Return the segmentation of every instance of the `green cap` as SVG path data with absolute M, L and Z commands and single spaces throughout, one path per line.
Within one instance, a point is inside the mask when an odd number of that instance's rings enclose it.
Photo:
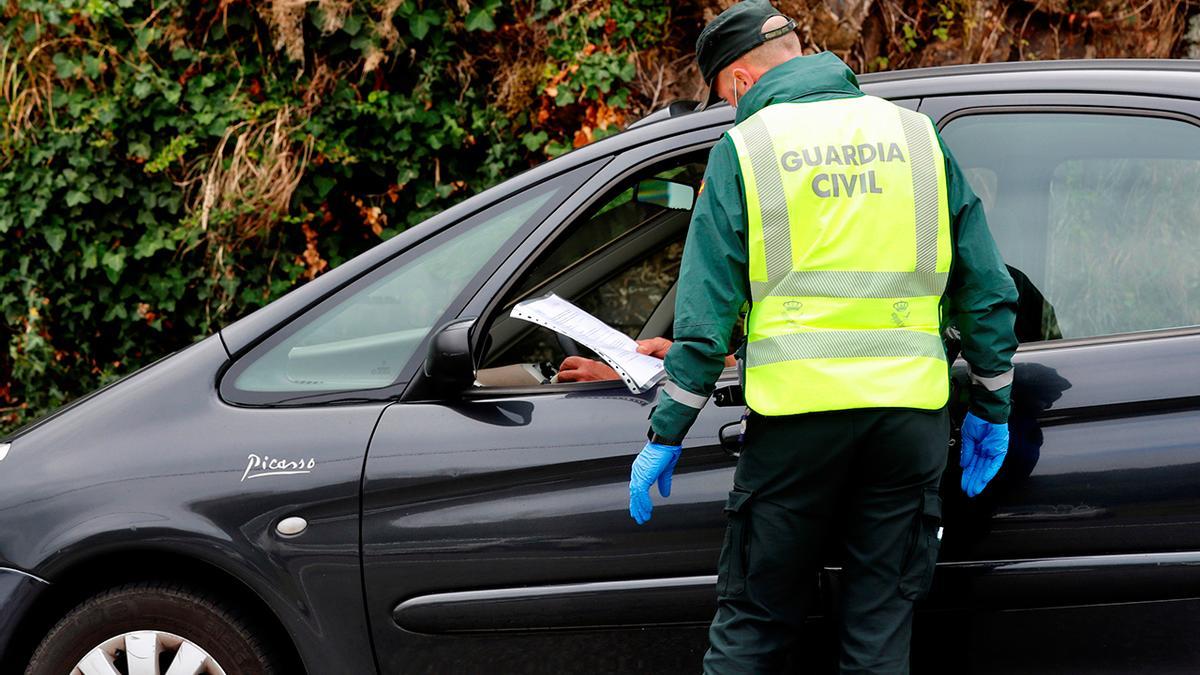
M 720 100 L 713 85 L 717 74 L 740 57 L 768 40 L 783 36 L 795 30 L 796 24 L 792 19 L 785 25 L 767 32 L 762 31 L 763 23 L 775 16 L 786 16 L 777 10 L 766 0 L 743 0 L 728 8 L 709 23 L 698 36 L 696 47 L 696 57 L 700 71 L 705 82 L 709 87 L 709 95 L 701 110 Z

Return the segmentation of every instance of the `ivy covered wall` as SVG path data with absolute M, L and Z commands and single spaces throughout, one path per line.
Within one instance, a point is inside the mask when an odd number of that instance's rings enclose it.
M 647 0 L 184 0 L 9 0 L 0 6 L 0 312 L 0 433 L 208 334 L 401 230 L 523 169 L 604 136 L 675 98 L 697 98 L 703 91 L 691 57 L 699 29 L 731 0 L 664 3 Z M 1184 56 L 1189 50 L 1189 0 L 1039 0 L 1035 3 L 982 0 L 780 0 L 776 5 L 796 19 L 806 47 L 834 50 L 860 71 L 950 63 L 1078 56 Z

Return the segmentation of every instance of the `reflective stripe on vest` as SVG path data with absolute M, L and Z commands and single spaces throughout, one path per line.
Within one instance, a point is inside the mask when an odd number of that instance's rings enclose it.
M 747 322 L 746 397 L 751 409 L 771 415 L 862 407 L 941 408 L 948 396 L 948 366 L 940 333 L 939 300 L 947 282 L 951 253 L 943 157 L 929 118 L 871 96 L 809 103 L 779 103 L 764 108 L 731 130 L 746 191 L 750 279 L 753 302 Z

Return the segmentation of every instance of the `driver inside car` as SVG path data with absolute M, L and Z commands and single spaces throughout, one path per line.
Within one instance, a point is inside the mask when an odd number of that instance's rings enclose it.
M 614 380 L 619 379 L 619 375 L 610 367 L 601 361 L 579 356 L 568 356 L 560 364 L 556 378 L 556 382 L 576 382 Z M 665 357 L 672 344 L 671 340 L 661 337 L 638 340 L 638 351 L 661 359 Z M 726 356 L 725 363 L 726 368 L 736 366 L 735 356 L 731 354 Z

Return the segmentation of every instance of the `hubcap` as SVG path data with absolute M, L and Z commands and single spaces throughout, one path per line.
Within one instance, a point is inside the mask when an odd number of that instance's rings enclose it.
M 226 675 L 225 671 L 205 650 L 188 640 L 168 632 L 151 630 L 130 632 L 109 639 L 92 649 L 71 671 L 71 675 Z

